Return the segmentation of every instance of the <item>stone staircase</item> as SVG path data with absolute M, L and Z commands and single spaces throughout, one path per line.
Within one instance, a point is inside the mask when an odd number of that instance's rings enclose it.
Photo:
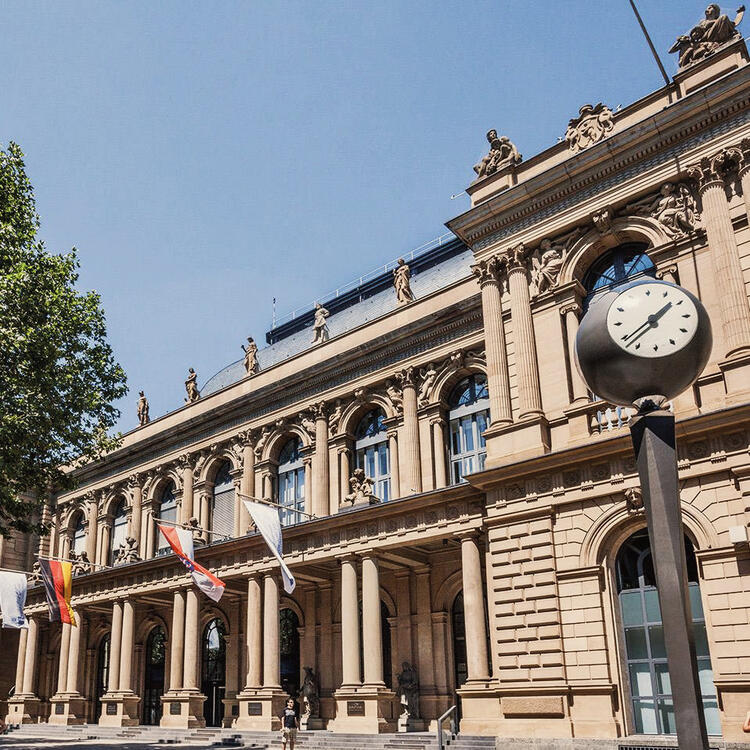
M 214 728 L 180 730 L 143 726 L 119 728 L 94 725 L 68 726 L 58 726 L 46 724 L 26 724 L 14 729 L 15 735 L 67 741 L 102 740 L 116 740 L 156 745 L 210 748 L 211 747 L 243 747 L 249 750 L 281 750 L 280 732 L 259 732 Z M 436 734 L 423 732 L 373 735 L 349 734 L 337 734 L 325 731 L 298 732 L 295 750 L 438 750 Z M 495 738 L 460 735 L 445 742 L 444 747 L 453 750 L 496 750 Z

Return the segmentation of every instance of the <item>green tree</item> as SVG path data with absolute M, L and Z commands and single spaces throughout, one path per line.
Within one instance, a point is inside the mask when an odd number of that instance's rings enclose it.
M 0 148 L 0 535 L 9 536 L 12 530 L 41 530 L 38 511 L 51 490 L 69 489 L 76 483 L 71 467 L 96 458 L 118 446 L 120 437 L 109 435 L 121 413 L 111 403 L 126 394 L 125 375 L 106 340 L 106 324 L 98 293 L 76 290 L 79 264 L 75 250 L 61 255 L 49 254 L 37 236 L 39 225 L 31 183 L 27 177 L 21 149 L 12 141 L 6 151 Z

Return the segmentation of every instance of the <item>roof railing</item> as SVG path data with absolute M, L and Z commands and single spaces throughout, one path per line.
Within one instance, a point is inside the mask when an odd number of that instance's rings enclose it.
M 448 232 L 406 253 L 400 255 L 395 259 L 363 275 L 343 285 L 328 293 L 315 298 L 311 305 L 302 306 L 284 315 L 273 320 L 270 331 L 273 331 L 307 313 L 319 302 L 332 300 L 360 287 L 367 282 L 395 268 L 398 264 L 398 260 L 402 258 L 408 262 L 421 255 L 441 246 L 450 239 L 454 239 L 454 233 Z

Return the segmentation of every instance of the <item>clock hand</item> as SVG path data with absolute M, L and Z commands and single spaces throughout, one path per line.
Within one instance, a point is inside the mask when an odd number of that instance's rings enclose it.
M 657 326 L 659 320 L 672 306 L 672 302 L 669 302 L 655 313 L 649 315 L 645 322 L 629 335 L 626 346 L 628 346 L 642 337 L 649 329 Z

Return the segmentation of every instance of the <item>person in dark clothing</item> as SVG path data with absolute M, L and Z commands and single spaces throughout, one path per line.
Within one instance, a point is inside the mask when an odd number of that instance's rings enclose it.
M 294 750 L 297 731 L 299 727 L 299 721 L 294 706 L 294 700 L 290 698 L 287 702 L 285 708 L 280 717 L 282 726 L 282 750 L 286 750 L 288 741 L 290 750 Z

